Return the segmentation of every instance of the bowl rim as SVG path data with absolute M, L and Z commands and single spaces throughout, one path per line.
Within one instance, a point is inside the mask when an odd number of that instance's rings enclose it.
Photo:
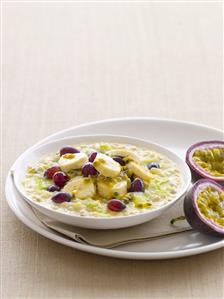
M 37 208 L 38 210 L 42 209 L 48 211 L 53 214 L 65 216 L 66 218 L 75 219 L 73 218 L 85 220 L 106 221 L 104 220 L 111 221 L 122 220 L 134 218 L 160 211 L 162 212 L 174 204 L 184 196 L 189 188 L 191 181 L 191 172 L 189 167 L 184 159 L 180 158 L 176 153 L 169 149 L 157 143 L 146 140 L 147 139 L 133 137 L 125 135 L 101 134 L 92 134 L 88 135 L 84 134 L 83 135 L 69 136 L 57 139 L 41 144 L 36 147 L 32 147 L 27 150 L 18 157 L 11 172 L 13 180 L 16 190 L 20 193 L 24 200 L 32 206 Z M 26 156 L 50 145 L 55 144 L 59 142 L 74 139 L 82 139 L 82 138 L 86 139 L 91 138 L 95 139 L 99 138 L 126 139 L 130 141 L 129 144 L 137 146 L 144 148 L 144 146 L 132 144 L 131 141 L 136 142 L 140 142 L 145 143 L 145 147 L 152 145 L 160 149 L 165 152 L 164 155 L 168 154 L 175 157 L 178 161 L 178 163 L 168 156 L 168 158 L 177 164 L 177 167 L 181 163 L 185 169 L 185 173 L 187 177 L 186 183 L 183 178 L 183 186 L 179 192 L 177 197 L 158 208 L 151 210 L 146 211 L 136 214 L 121 216 L 117 215 L 117 216 L 104 217 L 88 216 L 74 215 L 63 212 L 64 211 L 54 210 L 49 207 L 40 204 L 36 202 L 31 198 L 25 194 L 25 190 L 21 186 L 21 180 L 19 183 L 16 178 L 17 166 L 24 160 Z M 76 144 L 86 143 L 85 141 L 81 141 Z M 104 141 L 107 142 L 117 142 L 115 141 Z M 123 142 L 117 141 L 118 144 Z M 184 173 L 180 170 L 182 174 Z

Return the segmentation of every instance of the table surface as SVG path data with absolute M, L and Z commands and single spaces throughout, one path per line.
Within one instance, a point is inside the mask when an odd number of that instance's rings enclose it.
M 115 117 L 140 116 L 173 118 L 201 123 L 221 129 L 223 125 L 222 80 L 222 7 L 221 3 L 79 3 L 20 3 L 5 1 L 2 8 L 3 26 L 3 141 L 3 181 L 10 166 L 18 155 L 24 150 L 40 139 L 59 130 L 86 122 Z M 1 219 L 2 225 L 1 243 L 2 263 L 2 298 L 129 298 L 152 298 L 157 299 L 184 298 L 223 298 L 223 249 L 205 254 L 173 260 L 157 261 L 141 261 L 113 259 L 84 253 L 56 243 L 37 234 L 16 219 L 2 195 Z

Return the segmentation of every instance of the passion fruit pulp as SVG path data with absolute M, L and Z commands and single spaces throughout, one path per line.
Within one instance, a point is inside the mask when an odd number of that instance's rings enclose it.
M 193 228 L 205 233 L 211 234 L 215 236 L 224 237 L 224 189 L 222 186 L 211 180 L 205 179 L 201 179 L 194 184 L 186 196 L 184 202 L 184 210 L 186 219 Z
M 219 183 L 224 185 L 224 141 L 202 141 L 204 142 L 197 143 L 191 146 L 188 150 L 186 154 L 186 162 L 191 169 L 193 182 L 197 181 L 199 179 L 204 178 L 211 179 Z

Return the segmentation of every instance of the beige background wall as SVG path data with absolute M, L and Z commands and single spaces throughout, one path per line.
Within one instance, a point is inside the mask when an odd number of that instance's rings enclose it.
M 40 139 L 56 131 L 85 122 L 113 117 L 134 116 L 151 116 L 172 118 L 202 123 L 219 128 L 223 128 L 222 68 L 222 7 L 221 3 L 106 3 L 20 3 L 5 1 L 3 5 L 3 109 L 2 113 L 4 125 L 3 138 L 3 178 L 13 161 L 24 149 Z M 18 221 L 9 209 L 3 197 L 1 212 L 2 230 L 1 242 L 2 252 L 2 298 L 159 298 L 195 298 L 223 298 L 223 249 L 198 256 L 167 261 L 131 261 L 111 259 L 79 252 L 55 243 L 35 233 Z

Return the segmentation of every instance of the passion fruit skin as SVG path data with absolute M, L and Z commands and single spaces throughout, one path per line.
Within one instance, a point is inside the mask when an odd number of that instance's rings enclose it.
M 219 147 L 224 148 L 224 141 L 213 140 L 211 141 L 204 141 L 196 143 L 189 147 L 189 148 L 186 153 L 186 160 L 185 160 L 189 167 L 191 171 L 192 177 L 192 182 L 194 183 L 203 178 L 212 180 L 224 186 L 224 175 L 223 177 L 219 177 L 213 176 L 209 173 L 204 170 L 196 164 L 193 160 L 192 156 L 192 152 L 193 152 L 197 149 L 203 148 L 203 147 L 207 146 L 212 148 L 215 144 L 216 145 Z
M 203 233 L 204 233 L 215 236 L 216 237 L 224 237 L 224 228 L 222 228 L 211 221 L 206 220 L 206 217 L 199 212 L 199 207 L 198 209 L 197 204 L 196 199 L 197 201 L 196 193 L 198 189 L 199 188 L 204 185 L 207 186 L 211 186 L 220 191 L 224 193 L 224 188 L 215 182 L 211 180 L 207 179 L 201 179 L 194 184 L 188 192 L 184 200 L 184 211 L 186 219 L 192 228 L 193 228 Z

